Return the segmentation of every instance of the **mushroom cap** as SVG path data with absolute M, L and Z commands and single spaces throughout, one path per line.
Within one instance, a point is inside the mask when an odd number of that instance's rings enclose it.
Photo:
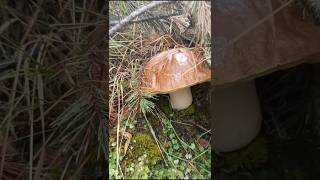
M 164 94 L 168 93 L 197 84 L 211 80 L 211 69 L 204 59 L 202 57 L 202 52 L 197 49 L 191 50 L 184 48 L 178 48 L 165 51 L 160 53 L 151 58 L 149 62 L 147 62 L 144 68 L 144 72 L 141 84 L 141 88 L 142 92 L 152 94 Z

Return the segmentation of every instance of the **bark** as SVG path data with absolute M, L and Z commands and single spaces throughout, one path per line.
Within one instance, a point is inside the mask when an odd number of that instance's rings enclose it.
M 162 19 L 166 19 L 173 16 L 183 15 L 180 13 L 176 13 L 174 14 L 173 14 L 161 16 L 154 17 L 141 19 L 140 20 L 132 21 L 128 22 L 128 24 L 136 23 L 140 23 L 142 22 L 155 20 Z M 109 22 L 109 26 L 113 26 L 117 25 L 120 21 L 115 21 L 117 20 Z
M 109 37 L 113 35 L 114 35 L 114 33 L 118 31 L 130 23 L 134 18 L 151 9 L 159 6 L 162 5 L 175 2 L 176 1 L 153 1 L 153 2 L 145 6 L 144 6 L 137 10 L 133 12 L 128 16 L 119 22 L 120 23 L 116 25 L 109 30 Z

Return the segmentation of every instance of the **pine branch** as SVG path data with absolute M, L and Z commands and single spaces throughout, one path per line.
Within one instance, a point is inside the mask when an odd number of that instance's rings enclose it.
M 148 21 L 156 20 L 161 19 L 166 19 L 170 17 L 175 16 L 182 15 L 182 13 L 175 13 L 173 14 L 160 16 L 148 18 L 144 18 L 139 20 L 133 21 L 128 22 L 128 24 L 137 23 Z M 119 23 L 121 21 L 112 21 L 108 24 L 111 26 L 113 26 Z
M 176 1 L 153 1 L 153 2 L 145 6 L 144 6 L 137 10 L 133 12 L 128 16 L 119 22 L 120 23 L 116 25 L 109 30 L 109 36 L 112 36 L 113 34 L 121 29 L 127 25 L 136 17 L 150 9 L 157 7 L 161 5 L 162 5 L 175 2 Z

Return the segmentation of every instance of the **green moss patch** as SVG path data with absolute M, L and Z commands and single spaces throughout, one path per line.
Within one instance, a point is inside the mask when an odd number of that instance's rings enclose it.
M 150 165 L 154 165 L 161 159 L 160 154 L 161 156 L 160 151 L 156 144 L 154 142 L 152 138 L 149 134 L 145 134 L 139 133 L 141 134 L 137 134 L 134 138 L 133 151 L 133 158 L 136 159 L 146 154 L 148 162 Z

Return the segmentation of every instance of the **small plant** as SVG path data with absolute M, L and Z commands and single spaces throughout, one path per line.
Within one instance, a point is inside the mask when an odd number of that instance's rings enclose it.
M 131 163 L 131 165 L 130 169 L 132 172 L 133 173 L 131 177 L 133 178 L 131 179 L 147 179 L 151 174 L 149 166 L 147 165 L 149 162 L 146 154 L 141 156 L 138 159 L 138 163 L 136 165 L 133 163 Z

